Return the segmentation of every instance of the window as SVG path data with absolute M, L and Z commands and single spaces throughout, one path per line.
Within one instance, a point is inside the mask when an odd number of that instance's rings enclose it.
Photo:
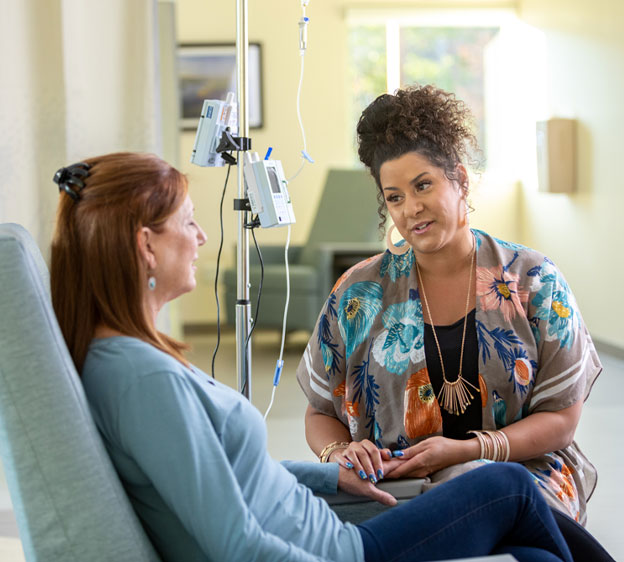
M 378 14 L 373 16 L 360 15 L 350 19 L 348 37 L 350 80 L 352 91 L 349 130 L 354 131 L 361 112 L 370 102 L 383 92 L 392 92 L 401 87 L 416 84 L 433 84 L 445 90 L 453 92 L 469 106 L 475 118 L 476 135 L 483 154 L 475 155 L 479 163 L 484 162 L 487 153 L 486 138 L 485 80 L 486 69 L 485 58 L 488 47 L 498 34 L 500 27 L 493 18 L 486 18 L 483 24 L 473 18 L 465 18 L 443 14 L 432 18 L 426 15 L 397 16 L 385 17 Z M 357 162 L 355 135 L 353 132 L 354 158 Z M 382 23 L 370 23 L 374 20 Z

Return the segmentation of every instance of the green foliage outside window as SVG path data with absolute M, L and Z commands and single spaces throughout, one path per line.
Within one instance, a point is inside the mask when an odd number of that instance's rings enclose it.
M 351 112 L 349 123 L 355 150 L 355 129 L 360 115 L 364 108 L 378 96 L 386 91 L 386 34 L 385 25 L 351 27 L 349 35 L 349 54 L 350 58 L 349 71 L 349 81 L 352 93 Z
M 433 84 L 445 90 L 453 92 L 468 105 L 474 114 L 477 139 L 484 154 L 475 156 L 478 161 L 484 160 L 485 151 L 484 56 L 485 48 L 498 32 L 498 28 L 456 27 L 406 27 L 400 27 L 400 60 L 390 64 L 400 64 L 400 78 L 402 86 L 417 84 Z M 350 76 L 353 87 L 351 117 L 353 131 L 361 112 L 372 100 L 387 89 L 386 70 L 386 25 L 370 26 L 353 26 L 349 33 Z

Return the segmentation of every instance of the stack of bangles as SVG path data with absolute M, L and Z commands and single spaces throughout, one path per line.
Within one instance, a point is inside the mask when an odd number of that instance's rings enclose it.
M 320 462 L 325 463 L 329 462 L 329 458 L 332 453 L 337 450 L 342 449 L 346 449 L 351 444 L 348 442 L 340 442 L 336 441 L 329 444 L 324 447 L 319 456 Z
M 508 438 L 502 431 L 492 431 L 486 430 L 480 431 L 472 430 L 467 433 L 475 434 L 479 441 L 480 445 L 480 458 L 491 460 L 497 462 L 508 462 L 510 455 L 510 446 Z

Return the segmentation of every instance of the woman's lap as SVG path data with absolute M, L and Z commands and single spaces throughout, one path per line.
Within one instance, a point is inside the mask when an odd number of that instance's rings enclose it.
M 539 560 L 539 547 L 571 559 L 549 509 L 526 470 L 514 463 L 485 466 L 474 470 L 359 525 L 365 548 L 367 562 L 379 560 L 430 560 L 489 554 L 499 546 L 509 545 L 538 547 L 531 549 L 538 554 L 528 559 Z M 503 537 L 506 543 L 500 544 Z

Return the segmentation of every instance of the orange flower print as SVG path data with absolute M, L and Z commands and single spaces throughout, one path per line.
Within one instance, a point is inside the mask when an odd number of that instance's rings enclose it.
M 513 372 L 515 381 L 519 386 L 524 387 L 528 386 L 532 380 L 532 373 L 533 369 L 528 359 L 522 358 L 516 358 Z
M 407 383 L 404 395 L 404 422 L 407 438 L 414 438 L 435 433 L 442 431 L 442 418 L 439 406 L 434 393 L 428 374 L 427 368 L 423 368 L 411 376 Z
M 345 382 L 340 383 L 334 390 L 333 395 L 337 397 L 342 397 L 341 406 L 341 412 L 343 416 L 347 412 L 346 393 L 346 389 Z
M 359 403 L 357 402 L 346 401 L 346 411 L 349 416 L 354 417 L 359 417 Z
M 551 464 L 552 470 L 548 479 L 549 485 L 557 497 L 566 508 L 569 514 L 573 517 L 578 513 L 578 500 L 576 488 L 572 475 L 571 469 L 563 463 L 558 461 Z
M 500 309 L 506 322 L 510 322 L 517 314 L 525 315 L 524 309 L 522 305 L 528 301 L 528 291 L 519 288 L 518 283 L 519 275 L 510 273 L 504 270 L 503 264 L 492 268 L 482 267 L 476 267 L 476 292 L 483 310 L 493 310 Z
M 487 385 L 484 379 L 480 373 L 478 376 L 480 395 L 481 393 L 481 402 L 482 408 L 485 408 L 487 404 L 488 396 Z
M 558 495 L 559 499 L 563 500 L 564 495 L 573 500 L 576 496 L 576 491 L 572 477 L 572 473 L 567 465 L 563 464 L 561 472 L 560 491 Z

